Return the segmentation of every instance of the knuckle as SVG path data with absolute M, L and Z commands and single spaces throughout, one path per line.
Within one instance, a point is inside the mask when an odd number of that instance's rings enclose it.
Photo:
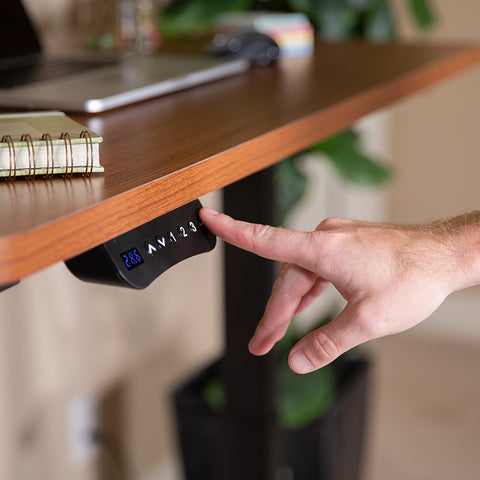
M 310 260 L 312 268 L 315 272 L 319 272 L 327 270 L 336 261 L 338 249 L 342 247 L 341 238 L 337 232 L 327 231 L 315 231 L 307 233 L 305 245 L 306 247 L 306 251 L 311 252 Z
M 254 224 L 252 227 L 251 233 L 248 237 L 249 244 L 252 250 L 255 251 L 257 246 L 259 242 L 263 241 L 265 238 L 269 237 L 271 229 L 269 226 L 260 224 Z
M 260 238 L 264 237 L 265 233 L 264 231 L 267 226 L 261 225 L 252 224 L 252 225 L 239 232 L 239 240 L 241 245 L 246 249 L 250 251 L 255 251 L 255 248 Z
M 304 352 L 307 359 L 312 365 L 318 365 L 328 363 L 339 356 L 340 352 L 336 344 L 328 335 L 323 332 L 315 332 L 311 334 L 310 348 L 305 350 Z
M 342 226 L 348 223 L 349 223 L 349 221 L 338 217 L 330 217 L 326 218 L 318 225 L 317 230 L 330 229 L 336 228 L 340 226 Z
M 383 335 L 385 328 L 381 313 L 378 309 L 373 307 L 373 305 L 368 305 L 364 304 L 357 307 L 355 314 L 355 322 L 365 337 L 369 339 L 376 338 Z
M 276 342 L 282 338 L 285 334 L 287 327 L 288 329 L 288 324 L 286 325 L 283 323 L 279 322 L 277 323 L 272 323 L 269 327 L 269 333 L 271 337 Z

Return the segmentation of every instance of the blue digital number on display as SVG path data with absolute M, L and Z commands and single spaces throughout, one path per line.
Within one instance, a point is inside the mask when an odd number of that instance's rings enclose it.
M 144 261 L 142 257 L 139 253 L 136 247 L 131 249 L 126 251 L 120 254 L 120 256 L 125 266 L 128 270 L 130 270 L 138 266 L 139 265 L 144 263 Z

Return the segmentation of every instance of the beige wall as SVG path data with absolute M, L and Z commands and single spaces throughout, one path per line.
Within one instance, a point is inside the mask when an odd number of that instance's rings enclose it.
M 437 86 L 403 101 L 391 109 L 391 138 L 392 160 L 396 173 L 390 196 L 390 217 L 393 221 L 409 223 L 451 216 L 480 208 L 480 190 L 477 185 L 480 174 L 480 136 L 478 132 L 480 124 L 480 67 L 476 67 Z M 438 20 L 433 31 L 427 34 L 418 33 L 405 18 L 405 1 L 395 0 L 394 4 L 402 19 L 400 34 L 407 41 L 418 41 L 442 43 L 467 43 L 480 44 L 480 3 L 476 0 L 437 0 L 433 2 Z M 450 296 L 438 311 L 428 320 L 415 330 L 418 334 L 437 335 L 478 343 L 480 342 L 480 325 L 478 313 L 480 309 L 480 288 L 476 287 Z
M 395 221 L 410 222 L 451 215 L 480 208 L 480 191 L 477 184 L 480 174 L 480 137 L 478 133 L 480 124 L 480 68 L 476 68 L 436 87 L 402 102 L 392 110 L 392 150 L 396 173 L 391 199 L 391 218 Z M 434 5 L 439 19 L 435 28 L 428 36 L 414 32 L 410 22 L 402 22 L 402 35 L 405 39 L 438 42 L 459 42 L 480 43 L 480 3 L 476 0 L 435 0 Z M 400 12 L 405 12 L 401 7 L 403 0 L 397 0 L 395 4 Z

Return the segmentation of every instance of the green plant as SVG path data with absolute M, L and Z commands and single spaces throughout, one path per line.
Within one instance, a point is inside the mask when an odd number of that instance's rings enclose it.
M 378 41 L 382 41 L 393 38 L 395 33 L 395 26 L 393 9 L 389 0 L 234 0 L 172 0 L 161 16 L 161 28 L 164 35 L 168 36 L 191 35 L 206 33 L 212 30 L 217 15 L 224 12 L 243 11 L 249 10 L 292 11 L 305 13 L 309 17 L 319 36 L 328 39 L 342 39 L 354 37 L 360 37 Z M 419 29 L 428 29 L 434 22 L 434 17 L 429 0 L 404 0 L 413 20 Z
M 293 322 L 286 334 L 275 347 L 278 362 L 277 375 L 277 387 L 276 402 L 279 426 L 284 429 L 296 429 L 307 425 L 326 412 L 335 400 L 337 391 L 337 379 L 336 370 L 338 362 L 313 372 L 307 375 L 298 375 L 292 372 L 288 366 L 287 359 L 290 350 L 303 334 L 296 330 L 296 326 Z M 223 385 L 220 378 L 216 377 L 207 380 L 203 385 L 202 394 L 209 408 L 214 412 L 219 412 L 223 409 L 226 400 Z M 331 320 L 333 316 L 326 316 L 320 323 L 325 323 Z
M 321 153 L 322 157 L 317 157 L 321 161 L 326 158 L 332 165 L 340 177 L 351 183 L 367 186 L 377 186 L 383 184 L 391 178 L 391 170 L 363 151 L 359 134 L 350 129 L 322 141 L 309 148 L 301 153 Z M 302 155 L 298 154 L 284 160 L 278 165 L 275 176 L 275 218 L 277 224 L 283 224 L 292 208 L 303 198 L 308 186 L 308 176 L 302 171 Z
M 313 372 L 305 376 L 296 374 L 288 367 L 288 354 L 291 348 L 299 341 L 303 334 L 297 328 L 293 321 L 286 334 L 275 347 L 279 363 L 277 371 L 277 394 L 276 401 L 280 428 L 295 429 L 307 425 L 325 413 L 335 400 L 337 392 L 337 379 L 336 370 L 339 363 L 333 363 L 328 366 Z M 316 326 L 317 328 L 322 324 L 329 322 L 335 316 L 331 314 L 320 320 Z

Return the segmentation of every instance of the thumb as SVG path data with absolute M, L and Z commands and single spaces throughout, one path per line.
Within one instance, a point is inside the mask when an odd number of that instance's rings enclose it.
M 330 363 L 344 353 L 354 347 L 368 340 L 365 334 L 355 320 L 354 308 L 348 303 L 345 308 L 337 317 L 327 324 L 308 334 L 299 341 L 292 349 L 289 355 L 289 364 L 291 369 L 295 372 L 301 374 L 309 373 L 322 367 Z

